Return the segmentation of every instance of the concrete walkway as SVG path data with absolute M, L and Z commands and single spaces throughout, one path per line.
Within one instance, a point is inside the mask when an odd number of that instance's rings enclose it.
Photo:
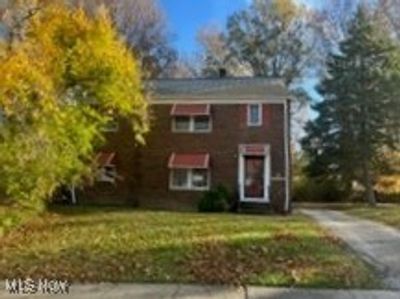
M 338 211 L 326 210 L 319 210 L 303 209 L 301 212 L 313 218 L 323 226 L 327 228 L 335 235 L 343 240 L 367 262 L 377 269 L 378 273 L 382 276 L 384 284 L 389 288 L 393 289 L 400 290 L 400 231 L 385 225 L 351 216 Z
M 185 285 L 171 284 L 99 284 L 95 285 L 72 285 L 69 294 L 54 296 L 37 295 L 31 296 L 10 294 L 0 287 L 0 298 L 5 299 L 39 298 L 43 299 L 52 298 L 59 298 L 78 299 L 82 298 L 93 299 L 97 298 L 108 299 L 126 299 L 130 298 L 137 299 L 203 299 L 207 298 L 218 299 L 396 299 L 400 298 L 400 292 L 386 291 L 325 290 L 305 289 L 274 288 L 256 287 L 237 288 L 218 286 Z

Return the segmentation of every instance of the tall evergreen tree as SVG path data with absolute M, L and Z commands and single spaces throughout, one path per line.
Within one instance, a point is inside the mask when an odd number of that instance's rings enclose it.
M 360 5 L 351 23 L 347 39 L 340 43 L 339 52 L 330 55 L 327 64 L 327 73 L 318 89 L 324 100 L 313 107 L 319 114 L 315 120 L 308 123 L 306 129 L 307 135 L 302 142 L 303 148 L 311 158 L 306 170 L 311 177 L 318 177 L 324 180 L 335 180 L 343 187 L 349 189 L 354 181 L 360 183 L 365 188 L 365 199 L 371 204 L 375 204 L 374 183 L 381 160 L 381 154 L 385 149 L 398 150 L 400 109 L 400 61 L 399 48 L 385 31 L 377 26 Z

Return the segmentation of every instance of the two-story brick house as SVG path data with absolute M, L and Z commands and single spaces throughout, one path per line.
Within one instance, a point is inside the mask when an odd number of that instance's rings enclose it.
M 236 195 L 239 202 L 264 204 L 280 212 L 288 212 L 290 208 L 291 169 L 290 164 L 290 102 L 289 95 L 282 81 L 263 78 L 218 78 L 214 79 L 179 79 L 157 80 L 149 82 L 151 94 L 151 131 L 146 137 L 146 146 L 135 146 L 129 127 L 123 123 L 114 128 L 110 128 L 107 145 L 98 156 L 99 165 L 103 166 L 105 175 L 102 182 L 89 189 L 86 194 L 96 200 L 133 203 L 143 207 L 178 209 L 195 208 L 198 200 L 204 191 L 219 185 L 223 185 Z

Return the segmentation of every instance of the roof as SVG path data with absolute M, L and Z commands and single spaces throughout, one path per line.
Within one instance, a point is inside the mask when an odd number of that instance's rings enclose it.
M 192 98 L 247 98 L 252 96 L 257 97 L 263 96 L 273 99 L 286 99 L 290 97 L 288 90 L 282 80 L 260 77 L 244 77 L 240 78 L 221 78 L 199 79 L 165 79 L 151 80 L 147 82 L 147 86 L 153 99 L 170 99 L 185 98 L 185 100 Z

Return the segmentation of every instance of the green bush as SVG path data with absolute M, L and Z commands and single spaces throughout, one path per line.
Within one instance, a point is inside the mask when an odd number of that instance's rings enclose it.
M 228 210 L 231 204 L 231 198 L 228 190 L 224 186 L 219 185 L 215 189 L 205 192 L 200 200 L 198 204 L 198 212 L 223 212 Z
M 348 194 L 339 187 L 335 182 L 331 181 L 319 181 L 315 179 L 305 178 L 304 177 L 294 181 L 293 193 L 293 197 L 294 201 L 303 201 L 326 202 L 337 202 L 345 200 L 348 198 Z
M 383 203 L 393 203 L 398 204 L 400 201 L 400 193 L 390 192 L 377 192 L 376 195 L 377 197 L 377 201 Z

